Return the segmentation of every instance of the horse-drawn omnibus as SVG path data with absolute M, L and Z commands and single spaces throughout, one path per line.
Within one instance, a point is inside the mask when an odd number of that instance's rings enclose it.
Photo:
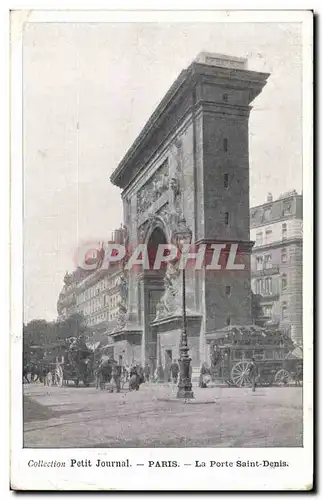
M 273 385 L 286 385 L 294 383 L 299 386 L 302 382 L 303 370 L 302 351 L 300 347 L 294 345 L 290 337 L 276 330 L 263 328 L 253 325 L 249 326 L 229 326 L 225 328 L 207 336 L 210 346 L 211 367 L 210 372 L 213 379 L 224 382 L 230 386 L 242 387 L 251 385 L 249 374 L 250 361 L 254 359 L 258 366 L 258 385 L 268 386 Z
M 91 349 L 87 346 L 83 337 L 72 337 L 63 342 L 56 348 L 55 365 L 54 374 L 53 372 L 55 386 L 56 385 L 60 387 L 72 381 L 77 387 L 81 381 L 87 388 L 94 380 L 95 376 L 96 351 Z

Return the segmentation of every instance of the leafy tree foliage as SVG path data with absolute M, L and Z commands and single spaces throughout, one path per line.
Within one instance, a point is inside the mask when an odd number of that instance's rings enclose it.
M 23 339 L 24 361 L 25 364 L 36 361 L 42 358 L 46 350 L 50 350 L 51 346 L 62 342 L 71 337 L 78 337 L 81 335 L 87 335 L 88 331 L 85 320 L 83 315 L 76 313 L 63 320 L 50 322 L 43 319 L 32 320 L 23 327 Z

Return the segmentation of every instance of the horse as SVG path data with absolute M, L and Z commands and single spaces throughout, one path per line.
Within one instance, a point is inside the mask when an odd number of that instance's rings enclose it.
M 29 371 L 29 367 L 30 366 L 26 365 L 24 366 L 23 367 L 23 383 L 25 382 L 29 384 L 30 382 L 30 380 L 28 378 Z
M 294 375 L 294 379 L 295 383 L 296 386 L 300 386 L 303 379 L 303 367 L 301 366 L 297 366 L 296 371 Z
M 42 370 L 41 368 L 38 364 L 32 363 L 29 364 L 24 366 L 23 369 L 23 380 L 27 383 L 34 383 L 38 381 L 38 380 L 42 381 Z M 28 380 L 28 375 L 30 375 L 30 377 Z

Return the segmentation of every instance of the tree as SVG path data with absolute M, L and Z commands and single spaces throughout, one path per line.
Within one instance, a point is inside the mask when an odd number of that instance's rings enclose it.
M 23 332 L 24 339 L 24 343 L 27 345 L 41 346 L 48 342 L 52 338 L 55 328 L 55 322 L 48 322 L 42 319 L 37 320 L 33 320 L 26 325 L 24 325 Z
M 28 364 L 31 362 L 36 362 L 43 357 L 44 349 L 43 351 L 44 346 L 50 342 L 53 337 L 55 329 L 54 327 L 55 323 L 53 322 L 48 322 L 43 319 L 31 320 L 28 324 L 23 326 L 23 349 L 24 363 Z
M 43 319 L 36 319 L 23 326 L 23 340 L 24 362 L 26 364 L 43 357 L 43 352 L 52 346 L 65 340 L 70 337 L 78 337 L 81 335 L 86 335 L 88 329 L 87 328 L 84 316 L 78 312 L 63 320 L 50 322 Z
M 65 340 L 70 337 L 78 337 L 81 335 L 86 335 L 88 331 L 88 327 L 87 327 L 85 319 L 83 315 L 79 313 L 75 313 L 64 320 L 57 323 L 57 340 Z

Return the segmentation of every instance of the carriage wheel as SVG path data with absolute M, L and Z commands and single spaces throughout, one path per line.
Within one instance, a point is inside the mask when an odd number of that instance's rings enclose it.
M 56 365 L 55 374 L 55 380 L 56 384 L 58 387 L 62 387 L 63 386 L 63 382 L 64 378 L 63 375 L 63 370 L 60 364 L 58 364 Z
M 234 365 L 231 371 L 231 379 L 233 383 L 236 387 L 249 387 L 251 386 L 251 382 L 248 374 L 248 370 L 249 362 L 247 361 L 241 361 Z
M 289 384 L 290 380 L 290 374 L 287 370 L 283 369 L 282 369 L 278 371 L 275 376 L 275 382 L 277 385 L 281 385 L 285 386 Z

